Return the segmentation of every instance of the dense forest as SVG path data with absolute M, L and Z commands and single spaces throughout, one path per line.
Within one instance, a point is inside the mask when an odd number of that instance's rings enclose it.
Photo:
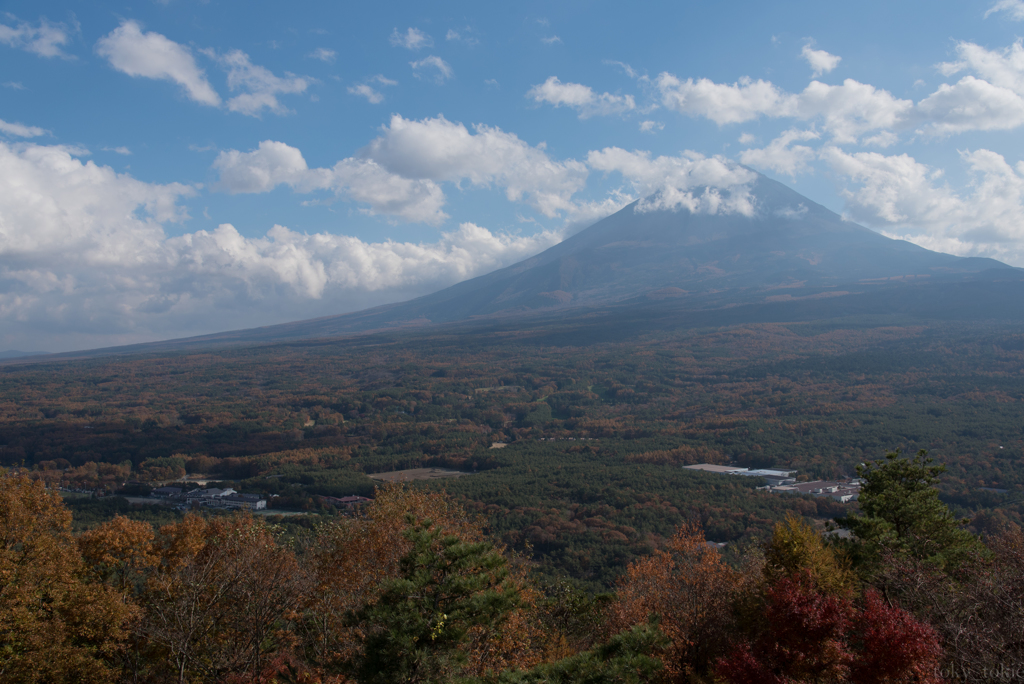
M 399 484 L 384 485 L 367 508 L 355 515 L 325 518 L 308 530 L 288 531 L 246 513 L 209 517 L 192 514 L 159 527 L 119 515 L 75 536 L 61 495 L 25 473 L 0 472 L 0 677 L 6 682 L 195 682 L 541 684 L 824 682 L 864 684 L 1013 680 L 1023 668 L 1024 535 L 1017 526 L 980 540 L 940 500 L 935 485 L 945 469 L 921 452 L 911 458 L 895 452 L 858 468 L 864 480 L 859 511 L 836 522 L 852 536 L 824 535 L 792 512 L 774 525 L 766 541 L 728 559 L 707 543 L 700 522 L 690 520 L 669 534 L 663 547 L 630 561 L 611 593 L 591 595 L 565 583 L 540 582 L 526 559 L 499 543 L 450 495 Z
M 551 577 L 571 576 L 593 590 L 606 589 L 634 558 L 661 547 L 677 526 L 696 519 L 711 539 L 741 547 L 763 539 L 789 511 L 818 521 L 836 518 L 848 508 L 826 498 L 773 495 L 756 490 L 757 481 L 684 471 L 680 465 L 705 462 L 796 469 L 803 480 L 854 475 L 855 466 L 892 448 L 927 449 L 950 469 L 940 486 L 944 500 L 980 534 L 1022 522 L 1024 424 L 1021 413 L 1024 329 L 993 324 L 895 324 L 890 320 L 847 320 L 824 323 L 766 324 L 639 334 L 636 339 L 579 345 L 580 335 L 556 327 L 388 333 L 355 338 L 150 356 L 142 355 L 0 366 L 0 462 L 53 485 L 106 494 L 145 494 L 150 486 L 193 474 L 271 497 L 271 508 L 334 514 L 319 496 L 373 495 L 371 474 L 430 465 L 474 474 L 422 485 L 446 490 L 485 522 L 502 543 L 530 557 Z M 120 514 L 153 522 L 169 522 L 181 514 L 119 500 L 69 499 L 79 530 Z
M 0 595 L 0 679 L 15 682 L 752 682 L 871 682 L 988 681 L 1020 666 L 1024 491 L 1024 328 L 998 324 L 908 323 L 869 319 L 648 332 L 583 344 L 581 330 L 490 328 L 396 332 L 348 339 L 0 366 Z M 865 483 L 858 503 L 763 491 L 759 479 L 686 470 L 695 462 L 793 469 L 801 480 L 861 475 Z M 271 507 L 261 517 L 205 508 L 187 513 L 146 496 L 166 482 L 184 487 L 225 486 L 266 497 Z M 459 476 L 383 486 L 370 477 L 413 468 L 442 468 Z M 371 497 L 372 503 L 351 509 L 336 503 L 350 494 Z

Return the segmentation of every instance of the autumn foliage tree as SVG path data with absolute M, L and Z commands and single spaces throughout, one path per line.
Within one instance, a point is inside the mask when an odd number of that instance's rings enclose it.
M 148 573 L 159 563 L 160 559 L 154 547 L 154 530 L 150 524 L 133 520 L 118 514 L 111 520 L 81 534 L 76 541 L 89 575 L 95 580 L 106 583 L 119 591 L 126 601 L 130 601 L 142 586 Z
M 713 666 L 716 658 L 724 652 L 732 625 L 732 604 L 748 584 L 748 576 L 732 568 L 724 562 L 717 549 L 709 547 L 699 524 L 691 523 L 681 527 L 662 550 L 631 564 L 619 583 L 617 597 L 609 610 L 609 627 L 613 633 L 656 619 L 660 628 L 668 638 L 669 643 L 662 655 L 666 676 L 672 681 L 689 681 L 690 677 L 706 675 Z
M 863 606 L 858 608 L 851 600 L 819 591 L 808 572 L 781 580 L 768 589 L 765 610 L 765 626 L 752 641 L 741 641 L 717 666 L 717 675 L 731 684 L 781 684 L 793 682 L 850 682 L 854 684 L 923 684 L 942 681 L 937 674 L 942 653 L 936 632 L 902 609 L 888 605 L 873 588 L 865 593 Z
M 370 616 L 385 596 L 394 602 L 394 582 L 407 580 L 409 556 L 414 550 L 416 521 L 429 520 L 437 535 L 436 544 L 446 538 L 451 548 L 485 542 L 481 528 L 448 496 L 397 485 L 379 487 L 374 501 L 361 516 L 343 517 L 321 526 L 302 558 L 311 584 L 304 596 L 298 627 L 306 662 L 323 676 L 351 671 L 352 663 L 365 662 L 367 644 L 374 630 Z M 469 626 L 458 653 L 465 658 L 463 671 L 468 675 L 532 666 L 540 661 L 568 654 L 557 647 L 565 642 L 545 628 L 538 610 L 539 592 L 528 581 L 523 568 L 514 564 L 507 567 L 502 590 L 513 590 L 519 599 L 500 620 L 479 620 Z
M 821 533 L 791 512 L 785 519 L 774 526 L 773 535 L 765 547 L 763 573 L 765 583 L 770 587 L 785 578 L 800 574 L 806 575 L 819 591 L 835 596 L 852 597 L 859 587 L 859 581 L 845 553 L 827 544 Z
M 208 521 L 191 514 L 180 523 L 161 528 L 156 547 L 161 560 L 146 581 L 140 600 L 146 611 L 139 630 L 148 650 L 150 669 L 171 671 L 179 683 L 195 681 L 221 681 L 232 677 L 255 682 L 273 660 L 291 649 L 293 641 L 289 627 L 298 607 L 302 575 L 293 553 L 276 542 L 266 523 L 244 514 L 226 520 Z
M 118 592 L 90 576 L 70 533 L 71 517 L 57 493 L 44 488 L 43 483 L 22 475 L 0 471 L 0 682 L 110 682 L 115 676 L 107 663 L 122 647 L 139 612 L 122 600 Z
M 305 596 L 300 626 L 307 660 L 325 671 L 340 671 L 361 649 L 361 632 L 351 622 L 350 615 L 377 601 L 383 581 L 399 576 L 400 561 L 410 548 L 410 542 L 402 534 L 408 528 L 407 515 L 430 519 L 440 528 L 467 541 L 479 541 L 482 535 L 470 525 L 464 513 L 448 500 L 397 486 L 387 486 L 380 489 L 374 502 L 361 516 L 337 519 L 320 526 L 304 556 L 311 583 L 310 591 Z
M 764 608 L 764 626 L 752 641 L 738 644 L 729 656 L 718 663 L 717 674 L 733 684 L 757 682 L 767 684 L 790 682 L 838 682 L 847 680 L 852 658 L 845 639 L 853 618 L 852 606 L 848 600 L 819 591 L 807 571 L 799 575 L 784 578 L 768 588 Z
M 858 599 L 858 582 L 843 554 L 828 546 L 811 526 L 793 516 L 775 526 L 773 537 L 766 546 L 762 588 L 745 604 L 746 614 L 729 655 L 717 661 L 716 674 L 731 684 L 810 682 L 847 682 L 863 684 L 936 682 L 942 653 L 936 631 L 896 605 L 889 604 L 871 587 Z
M 292 538 L 251 514 L 188 516 L 158 529 L 120 515 L 75 537 L 61 497 L 27 475 L 0 474 L 0 682 L 252 683 L 461 682 L 468 684 L 706 682 L 899 684 L 938 682 L 937 667 L 1024 660 L 1020 645 L 1024 565 L 1024 537 L 1018 529 L 991 540 L 987 551 L 942 509 L 917 475 L 928 475 L 928 463 L 896 463 L 869 495 L 862 530 L 874 556 L 870 564 L 856 565 L 847 554 L 867 548 L 837 543 L 795 515 L 776 525 L 771 539 L 734 568 L 706 540 L 699 524 L 683 525 L 661 550 L 633 562 L 620 580 L 617 595 L 605 602 L 562 591 L 545 596 L 530 576 L 529 563 L 489 541 L 480 524 L 448 495 L 400 485 L 381 486 L 372 504 L 354 515 L 338 516 Z M 896 513 L 880 505 L 891 500 Z
M 863 607 L 857 616 L 857 627 L 854 631 L 856 642 L 860 647 L 852 669 L 852 681 L 862 684 L 880 684 L 900 682 L 917 683 L 937 682 L 941 679 L 937 672 L 942 655 L 942 651 L 937 633 L 932 627 L 919 621 L 907 611 L 890 604 L 874 589 L 865 591 Z

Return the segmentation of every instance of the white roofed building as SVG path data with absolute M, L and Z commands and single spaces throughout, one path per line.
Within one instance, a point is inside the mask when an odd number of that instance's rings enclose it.
M 707 472 L 723 474 L 744 474 L 748 469 L 743 467 L 708 464 L 696 464 L 694 465 L 683 466 L 685 469 L 696 470 Z
M 792 470 L 759 469 L 757 470 L 746 470 L 742 472 L 730 473 L 733 474 L 752 477 L 763 477 L 770 486 L 777 486 L 796 483 L 795 475 L 797 471 Z

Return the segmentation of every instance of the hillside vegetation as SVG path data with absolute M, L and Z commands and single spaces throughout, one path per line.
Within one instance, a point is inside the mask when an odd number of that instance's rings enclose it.
M 944 470 L 921 453 L 910 459 L 895 453 L 861 468 L 863 512 L 840 521 L 856 535 L 846 540 L 823 536 L 795 514 L 776 524 L 765 543 L 741 553 L 732 564 L 707 543 L 699 522 L 686 523 L 669 536 L 664 548 L 631 561 L 611 594 L 593 597 L 567 586 L 540 584 L 522 557 L 497 543 L 450 496 L 392 484 L 381 488 L 365 512 L 328 520 L 295 537 L 246 514 L 210 519 L 192 514 L 160 528 L 119 516 L 75 537 L 61 497 L 27 476 L 0 472 L 0 674 L 6 682 L 242 682 L 511 684 L 515 682 L 611 683 L 762 682 L 938 683 L 946 678 L 988 681 L 1024 664 L 1020 639 L 1024 539 L 1018 527 L 981 542 L 948 512 L 932 486 Z
M 896 324 L 868 319 L 645 333 L 629 341 L 577 343 L 587 329 L 554 322 L 528 329 L 393 334 L 162 356 L 133 356 L 0 367 L 0 461 L 53 484 L 108 493 L 144 493 L 146 486 L 192 474 L 230 482 L 235 489 L 273 496 L 270 507 L 332 514 L 317 496 L 373 495 L 370 473 L 425 466 L 447 467 L 475 474 L 422 485 L 450 492 L 503 543 L 533 559 L 552 577 L 571 576 L 593 588 L 609 587 L 630 561 L 664 545 L 674 530 L 687 521 L 699 521 L 709 538 L 738 548 L 764 537 L 788 511 L 820 521 L 843 515 L 850 508 L 827 499 L 756 492 L 757 480 L 688 472 L 680 465 L 705 462 L 796 469 L 803 480 L 855 475 L 855 466 L 897 446 L 910 453 L 923 447 L 949 467 L 940 489 L 944 500 L 983 534 L 1020 521 L 1024 477 L 1021 373 L 1024 369 L 1024 330 L 992 324 Z M 119 513 L 165 523 L 181 514 L 104 499 L 69 499 L 81 529 Z

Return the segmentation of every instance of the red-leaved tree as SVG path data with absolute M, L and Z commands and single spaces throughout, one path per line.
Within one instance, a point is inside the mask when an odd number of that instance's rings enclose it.
M 854 656 L 845 642 L 855 613 L 849 600 L 819 592 L 807 571 L 778 581 L 766 591 L 765 628 L 753 641 L 738 645 L 729 656 L 718 663 L 718 674 L 729 682 L 749 684 L 761 683 L 768 684 L 796 681 L 843 681 L 847 679 Z
M 935 673 L 943 653 L 935 630 L 929 626 L 916 620 L 910 613 L 898 607 L 889 605 L 875 589 L 869 589 L 864 595 L 864 607 L 857 619 L 860 648 L 853 670 L 853 680 L 859 684 L 886 684 L 892 682 L 926 682 L 939 681 Z
M 718 676 L 732 684 L 787 684 L 795 682 L 850 682 L 854 684 L 927 684 L 940 681 L 937 672 L 942 653 L 936 632 L 902 609 L 890 605 L 873 589 L 865 593 L 863 607 L 858 609 L 850 599 L 821 592 L 805 571 L 780 580 L 766 590 L 764 626 L 753 639 L 736 645 L 729 656 L 719 661 L 717 667 Z

